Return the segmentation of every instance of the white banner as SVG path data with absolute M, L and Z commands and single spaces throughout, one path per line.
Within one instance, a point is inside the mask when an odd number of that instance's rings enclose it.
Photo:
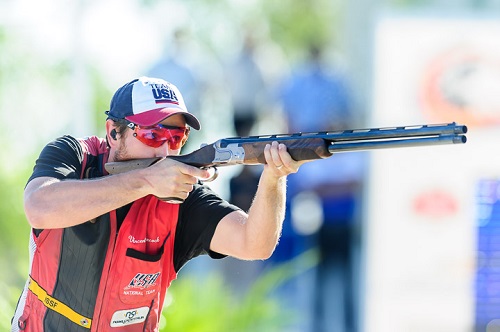
M 380 18 L 375 33 L 374 113 L 371 125 L 379 127 L 455 122 L 469 126 L 468 141 L 465 145 L 452 145 L 372 151 L 365 217 L 365 295 L 363 327 L 365 331 L 437 331 L 470 331 L 475 327 L 495 324 L 494 317 L 484 317 L 476 312 L 476 291 L 478 244 L 478 209 L 480 198 L 477 193 L 481 181 L 500 179 L 500 23 L 486 20 L 419 18 Z

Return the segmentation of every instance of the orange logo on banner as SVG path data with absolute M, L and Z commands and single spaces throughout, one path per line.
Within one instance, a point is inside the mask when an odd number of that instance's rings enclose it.
M 423 107 L 424 116 L 433 122 L 449 122 L 453 121 L 471 126 L 500 125 L 500 55 L 496 58 L 484 51 L 476 50 L 469 46 L 459 46 L 451 49 L 435 57 L 424 69 L 420 96 Z

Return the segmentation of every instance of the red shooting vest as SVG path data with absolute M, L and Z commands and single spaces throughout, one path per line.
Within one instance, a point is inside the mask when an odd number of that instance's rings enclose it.
M 166 203 L 153 196 L 147 196 L 134 203 L 121 226 L 114 247 L 112 238 L 108 250 L 104 271 L 102 276 L 92 324 L 92 331 L 143 331 L 158 331 L 158 324 L 163 303 L 166 292 L 172 280 L 176 278 L 176 274 L 173 263 L 174 241 L 179 205 Z M 116 215 L 112 212 L 111 219 L 111 225 L 116 225 Z M 109 264 L 109 273 L 104 272 Z M 112 230 L 111 234 L 115 234 L 116 230 Z
M 71 309 L 71 303 L 63 303 L 52 296 L 59 277 L 58 268 L 61 257 L 61 246 L 64 229 L 44 229 L 39 236 L 31 235 L 36 248 L 33 258 L 30 274 L 31 283 L 26 295 L 26 301 L 22 315 L 19 320 L 19 326 L 22 330 L 32 332 L 43 332 L 43 321 L 47 310 L 53 310 L 75 323 L 75 329 L 91 331 L 158 331 L 158 324 L 166 292 L 172 280 L 177 278 L 173 263 L 174 242 L 178 217 L 179 205 L 164 202 L 151 195 L 135 201 L 132 205 L 118 232 L 117 228 L 116 211 L 100 217 L 96 222 L 109 222 L 111 231 L 97 296 L 92 317 L 85 317 Z M 105 143 L 91 138 L 85 142 L 94 155 L 105 151 Z M 81 178 L 86 177 L 83 173 L 86 167 L 83 167 Z M 80 285 L 74 284 L 75 289 Z
M 117 234 L 117 224 L 115 211 L 110 212 L 111 237 L 107 251 L 92 320 L 76 317 L 77 325 L 90 327 L 92 331 L 118 331 L 122 332 L 143 331 L 158 331 L 158 324 L 166 292 L 171 283 L 176 277 L 173 261 L 174 243 L 179 205 L 166 203 L 150 195 L 133 203 Z M 24 313 L 21 318 L 23 330 L 33 332 L 43 332 L 43 320 L 46 310 L 57 310 L 66 305 L 71 309 L 71 304 L 63 304 L 51 296 L 53 288 L 57 280 L 57 267 L 61 251 L 54 250 L 61 245 L 62 229 L 53 230 L 44 230 L 36 240 L 37 251 L 34 256 L 31 273 L 32 283 L 36 285 L 35 292 L 28 291 Z M 70 319 L 65 310 L 57 312 Z M 39 295 L 40 288 L 44 295 Z

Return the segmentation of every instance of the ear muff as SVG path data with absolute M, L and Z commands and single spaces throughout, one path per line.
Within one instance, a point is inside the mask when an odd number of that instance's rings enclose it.
M 114 129 L 110 131 L 110 135 L 113 140 L 117 140 L 117 133 L 115 129 Z

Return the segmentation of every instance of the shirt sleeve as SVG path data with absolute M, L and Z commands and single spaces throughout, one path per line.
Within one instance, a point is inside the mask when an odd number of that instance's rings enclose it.
M 27 182 L 39 177 L 51 177 L 59 179 L 74 178 L 78 178 L 81 171 L 83 156 L 83 154 L 81 146 L 76 139 L 70 136 L 63 136 L 51 142 L 44 147 L 35 163 L 32 175 L 30 177 Z M 37 236 L 44 230 L 41 229 L 33 229 L 34 234 Z
M 80 177 L 83 157 L 82 147 L 76 139 L 70 136 L 63 136 L 51 142 L 44 147 L 36 161 L 31 177 L 28 180 L 28 182 L 37 177 L 51 177 L 59 179 L 68 179 L 66 178 L 77 179 Z
M 210 244 L 218 224 L 223 217 L 232 212 L 240 209 L 224 200 L 220 197 L 207 186 L 197 184 L 184 203 L 181 204 L 179 212 L 179 222 L 177 226 L 174 248 L 174 262 L 175 270 L 178 271 L 186 262 L 195 257 L 203 254 L 207 254 L 212 258 L 218 259 L 226 257 L 226 256 L 210 250 Z

